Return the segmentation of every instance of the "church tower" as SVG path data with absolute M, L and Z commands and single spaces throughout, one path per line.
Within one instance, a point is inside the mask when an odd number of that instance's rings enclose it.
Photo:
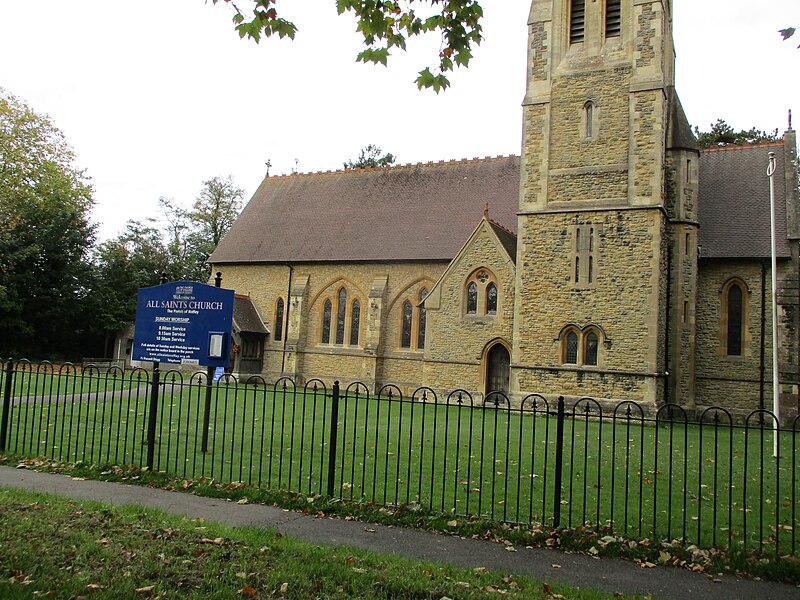
M 694 335 L 697 221 L 697 156 L 692 135 L 674 91 L 674 63 L 670 0 L 533 0 L 530 14 L 526 96 L 523 105 L 523 128 L 511 390 L 521 395 L 534 392 L 611 400 L 633 400 L 652 407 L 681 395 L 684 404 L 691 402 L 693 357 L 682 350 Z

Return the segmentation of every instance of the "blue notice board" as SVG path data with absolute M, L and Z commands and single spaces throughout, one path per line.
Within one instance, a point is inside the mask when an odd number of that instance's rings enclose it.
M 196 282 L 180 281 L 147 288 L 140 288 L 138 292 L 132 359 L 140 361 L 150 361 L 199 366 L 226 367 L 230 362 L 231 335 L 234 298 L 234 291 Z

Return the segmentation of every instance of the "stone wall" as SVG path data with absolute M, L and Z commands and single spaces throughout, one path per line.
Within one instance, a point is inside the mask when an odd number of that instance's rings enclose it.
M 743 260 L 705 261 L 700 262 L 697 313 L 696 378 L 696 401 L 699 408 L 710 406 L 724 406 L 740 418 L 757 409 L 762 401 L 765 408 L 772 411 L 772 360 L 771 281 L 769 261 Z M 780 368 L 782 417 L 790 418 L 797 414 L 797 386 L 793 376 L 792 351 L 797 347 L 798 332 L 794 326 L 793 312 L 796 308 L 797 273 L 792 260 L 781 260 L 778 268 L 779 311 L 779 365 L 786 364 L 787 368 Z M 740 357 L 726 355 L 726 316 L 723 312 L 723 288 L 733 278 L 737 278 L 746 285 L 744 304 L 744 341 Z M 764 384 L 763 401 L 761 394 L 762 363 L 761 358 L 762 333 L 762 265 L 765 265 L 764 298 L 764 327 L 763 336 L 764 352 L 763 375 Z
M 663 213 L 656 209 L 531 214 L 521 217 L 522 249 L 517 262 L 517 308 L 513 364 L 520 394 L 531 392 L 570 393 L 607 398 L 627 399 L 655 403 L 661 366 L 659 358 L 663 344 L 662 271 L 666 265 L 662 261 Z M 596 326 L 602 334 L 598 366 L 564 365 L 561 333 L 566 326 L 574 326 L 583 331 L 588 326 Z M 574 280 L 573 250 L 577 228 L 594 228 L 596 239 L 592 284 L 578 285 Z
M 287 304 L 290 322 L 284 340 L 276 341 L 269 335 L 265 347 L 263 375 L 272 381 L 283 374 L 293 377 L 300 383 L 311 377 L 338 379 L 344 383 L 359 380 L 374 388 L 388 382 L 401 382 L 408 387 L 422 385 L 423 369 L 422 365 L 423 351 L 415 348 L 405 349 L 400 347 L 400 313 L 404 299 L 410 299 L 418 312 L 419 291 L 424 287 L 430 290 L 447 265 L 442 263 L 339 263 L 295 264 L 291 270 L 292 293 Z M 223 274 L 223 286 L 250 297 L 270 330 L 274 334 L 275 305 L 279 297 L 286 301 L 289 288 L 290 269 L 285 265 L 237 265 L 216 265 Z M 336 344 L 336 323 L 339 292 L 343 287 L 346 291 L 347 304 L 344 341 Z M 322 311 L 326 299 L 332 301 L 330 343 L 322 343 Z M 357 344 L 351 344 L 352 303 L 356 298 L 360 304 L 359 338 Z

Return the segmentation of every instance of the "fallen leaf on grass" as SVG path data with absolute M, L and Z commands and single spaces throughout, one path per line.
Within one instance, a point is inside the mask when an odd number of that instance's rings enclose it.
M 245 583 L 240 591 L 240 592 L 244 597 L 249 598 L 254 598 L 256 595 L 256 590 L 250 586 L 246 584 Z
M 288 591 L 288 584 L 289 583 L 285 582 L 281 584 L 280 589 L 280 593 L 282 594 L 286 594 Z
M 209 544 L 222 545 L 225 543 L 225 539 L 221 537 L 220 537 L 213 539 L 214 540 L 207 538 L 202 538 L 199 543 L 204 544 Z
M 248 504 L 249 501 L 247 497 L 243 497 L 236 503 L 241 505 Z
M 156 587 L 153 585 L 143 587 L 137 588 L 136 587 L 135 592 L 139 594 L 148 594 Z
M 447 525 L 450 527 L 455 527 L 458 525 L 458 521 L 456 520 L 451 520 L 447 522 Z

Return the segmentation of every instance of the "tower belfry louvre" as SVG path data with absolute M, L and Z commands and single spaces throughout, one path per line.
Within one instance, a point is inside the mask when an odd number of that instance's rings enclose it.
M 475 403 L 499 391 L 515 406 L 527 395 L 590 397 L 611 405 L 634 400 L 650 411 L 669 401 L 692 410 L 719 403 L 746 415 L 771 388 L 760 347 L 773 335 L 759 316 L 766 310 L 765 258 L 769 256 L 769 210 L 765 169 L 768 152 L 776 152 L 779 237 L 781 392 L 789 406 L 796 405 L 800 380 L 800 219 L 796 172 L 796 136 L 790 126 L 779 143 L 698 151 L 675 88 L 671 0 L 533 0 L 528 20 L 527 83 L 522 106 L 522 147 L 514 156 L 267 177 L 209 260 L 243 304 L 249 302 L 265 327 L 239 331 L 241 355 L 232 357 L 233 372 L 292 378 L 299 384 L 318 377 L 363 383 L 374 391 L 391 384 L 408 394 L 425 385 L 444 397 L 456 389 L 468 391 Z

